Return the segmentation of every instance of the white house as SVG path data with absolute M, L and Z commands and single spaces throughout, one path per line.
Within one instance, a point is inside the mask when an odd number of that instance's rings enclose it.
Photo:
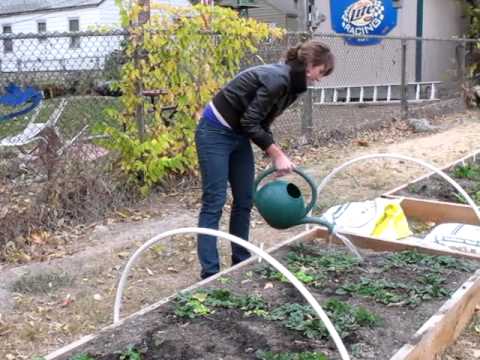
M 334 15 L 332 7 L 344 8 L 346 1 L 328 0 L 256 0 L 256 8 L 249 9 L 249 16 L 294 31 L 305 31 L 309 22 L 313 25 L 318 38 L 330 45 L 337 58 L 336 71 L 330 76 L 322 80 L 322 86 L 328 87 L 385 84 L 400 84 L 401 79 L 402 47 L 400 40 L 384 40 L 380 44 L 365 46 L 357 46 L 346 43 L 340 36 L 335 38 L 319 35 L 335 33 L 332 21 Z M 349 0 L 356 8 L 357 14 L 367 17 L 369 9 L 388 2 L 397 9 L 397 23 L 387 36 L 404 37 L 444 38 L 461 37 L 465 31 L 465 21 L 461 1 L 455 0 Z M 407 44 L 407 82 L 448 82 L 455 78 L 458 64 L 457 60 L 459 43 L 449 42 L 409 40 Z M 365 29 L 372 25 L 366 22 Z
M 340 61 L 335 75 L 324 80 L 326 84 L 336 84 L 348 74 L 348 78 L 351 83 L 399 83 L 401 71 L 401 44 L 399 40 L 387 40 L 377 45 L 361 47 L 345 45 L 342 40 L 323 39 L 331 45 Z M 461 2 L 456 0 L 404 0 L 398 2 L 398 17 L 397 26 L 387 35 L 398 37 L 416 37 L 449 39 L 455 37 L 462 37 L 465 32 L 466 19 L 463 15 Z M 407 81 L 446 81 L 452 77 L 456 68 L 456 50 L 458 43 L 449 42 L 429 41 L 418 42 L 411 40 L 407 42 Z M 328 33 L 333 32 L 331 17 L 331 1 L 322 1 L 316 0 L 317 5 L 321 12 L 326 15 L 325 20 L 316 30 L 320 33 Z M 369 59 L 360 66 L 358 59 Z
M 9 0 L 0 2 L 0 34 L 13 34 L 13 39 L 3 37 L 0 48 L 0 71 L 4 72 L 21 71 L 51 71 L 88 69 L 101 68 L 106 56 L 119 47 L 122 36 L 99 36 L 85 37 L 52 35 L 52 33 L 72 33 L 107 27 L 113 29 L 120 29 L 120 12 L 114 0 Z M 186 0 L 153 0 L 157 2 L 183 6 L 191 4 Z M 36 34 L 31 36 L 17 34 Z

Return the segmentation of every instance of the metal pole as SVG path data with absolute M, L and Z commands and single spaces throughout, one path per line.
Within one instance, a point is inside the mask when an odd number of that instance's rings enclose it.
M 304 144 L 311 142 L 313 133 L 313 112 L 312 89 L 308 88 L 304 96 L 303 101 L 303 115 L 301 123 L 301 143 Z
M 135 84 L 135 91 L 138 99 L 141 99 L 137 105 L 135 111 L 135 116 L 137 124 L 140 142 L 143 142 L 145 139 L 145 121 L 144 116 L 143 87 L 143 81 L 141 77 Z M 138 20 L 136 26 L 142 27 L 149 21 L 150 17 L 150 0 L 138 0 L 138 5 L 144 9 L 138 14 Z M 134 64 L 135 68 L 139 70 L 142 75 L 141 66 L 141 59 L 143 55 L 143 47 L 144 35 L 142 30 L 138 36 L 138 45 L 135 52 Z
M 313 139 L 313 112 L 312 89 L 308 87 L 303 99 L 303 112 L 301 122 L 301 136 L 300 143 L 305 144 L 310 143 Z M 313 35 L 310 31 L 310 25 L 308 20 L 309 6 L 309 0 L 307 0 L 306 7 L 306 21 L 305 26 L 306 26 L 307 40 L 312 39 Z
M 458 80 L 461 86 L 462 86 L 465 81 L 466 67 L 466 43 L 462 40 L 459 45 L 457 47 L 457 72 Z
M 407 40 L 403 39 L 401 41 L 401 119 L 406 120 L 408 116 L 408 109 L 407 76 Z

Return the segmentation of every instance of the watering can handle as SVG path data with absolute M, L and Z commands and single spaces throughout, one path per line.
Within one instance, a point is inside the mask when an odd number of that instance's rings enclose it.
M 294 168 L 293 171 L 302 177 L 307 182 L 311 189 L 312 193 L 311 200 L 306 209 L 305 214 L 308 214 L 313 208 L 316 203 L 317 199 L 317 186 L 315 182 L 311 177 L 301 170 L 297 168 Z M 275 167 L 272 167 L 260 173 L 258 177 L 256 178 L 254 187 L 255 193 L 257 190 L 259 185 L 262 180 L 276 171 Z

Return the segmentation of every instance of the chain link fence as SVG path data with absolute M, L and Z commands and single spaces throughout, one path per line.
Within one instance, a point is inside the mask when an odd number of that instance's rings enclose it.
M 410 117 L 427 117 L 460 110 L 464 107 L 463 88 L 466 74 L 465 59 L 470 44 L 470 40 L 397 38 L 389 37 L 382 38 L 380 44 L 371 46 L 351 46 L 344 40 L 352 35 L 295 33 L 263 43 L 258 52 L 243 60 L 242 67 L 279 61 L 288 48 L 312 37 L 329 45 L 336 58 L 336 68 L 333 74 L 310 87 L 309 91 L 273 125 L 278 137 L 295 139 L 306 135 L 322 140 L 350 136 L 363 129 L 373 128 L 386 121 Z M 44 99 L 36 109 L 13 119 L 0 121 L 0 150 L 4 155 L 22 151 L 30 152 L 34 149 L 33 156 L 18 156 L 24 168 L 28 168 L 27 160 L 34 159 L 43 163 L 47 170 L 54 167 L 53 158 L 48 152 L 63 153 L 70 149 L 70 156 L 85 159 L 96 159 L 106 152 L 90 140 L 97 125 L 109 121 L 104 109 L 112 107 L 119 109 L 120 99 L 112 95 L 104 85 L 120 76 L 122 42 L 127 41 L 129 35 L 124 31 L 79 33 L 14 35 L 0 35 L 2 55 L 0 59 L 0 87 L 4 88 L 13 83 L 24 89 L 31 86 L 42 91 Z M 9 112 L 8 106 L 0 104 L 0 118 Z M 48 156 L 38 156 L 43 150 Z
M 283 137 L 319 141 L 341 140 L 356 134 L 360 131 L 379 127 L 388 122 L 410 118 L 429 118 L 465 110 L 464 88 L 467 78 L 466 66 L 469 50 L 477 40 L 457 39 L 434 39 L 382 37 L 380 44 L 368 46 L 351 46 L 346 41 L 352 35 L 328 34 L 317 33 L 310 36 L 288 35 L 289 40 L 282 42 L 286 45 L 296 43 L 290 39 L 301 39 L 312 38 L 328 45 L 336 58 L 336 67 L 333 74 L 312 85 L 296 107 L 288 110 L 274 124 L 276 135 Z M 278 48 L 270 51 L 278 56 Z
M 126 38 L 126 33 L 118 31 L 107 33 L 58 34 L 0 35 L 0 39 L 2 55 L 0 59 L 0 87 L 4 90 L 0 100 L 0 150 L 4 157 L 17 158 L 21 169 L 39 172 L 40 177 L 55 170 L 57 163 L 69 155 L 70 160 L 94 161 L 107 153 L 93 141 L 95 128 L 101 123 L 109 121 L 105 110 L 111 107 L 118 108 L 120 103 L 119 98 L 105 95 L 109 95 L 102 86 L 107 81 L 118 77 L 119 65 L 116 56 Z M 36 92 L 40 93 L 41 101 L 36 101 Z M 15 102 L 16 98 L 24 101 L 22 103 Z
M 112 32 L 18 34 L 0 35 L 0 207 L 0 226 L 3 230 L 0 236 L 0 245 L 14 244 L 0 249 L 10 249 L 15 246 L 15 240 L 37 229 L 55 229 L 59 224 L 74 225 L 99 220 L 110 210 L 124 203 L 126 191 L 118 191 L 116 183 L 111 180 L 114 169 L 111 165 L 112 154 L 101 145 L 102 136 L 99 130 L 103 124 L 114 125 L 106 110 L 121 108 L 120 98 L 111 92 L 106 84 L 118 78 L 121 65 L 121 47 L 129 34 L 122 31 Z M 6 253 L 0 251 L 0 258 Z
M 113 125 L 106 112 L 108 108 L 121 109 L 121 99 L 108 85 L 118 77 L 122 62 L 122 48 L 129 35 L 125 31 L 53 34 L 0 34 L 0 90 L 0 140 L 0 204 L 4 209 L 9 204 L 18 203 L 17 209 L 24 209 L 28 194 L 37 194 L 36 203 L 31 206 L 32 218 L 40 218 L 34 209 L 35 205 L 50 204 L 41 211 L 43 221 L 54 222 L 63 217 L 80 222 L 98 218 L 111 207 L 124 201 L 110 181 L 110 173 L 115 167 L 108 168 L 112 154 L 102 147 L 98 129 L 103 123 Z M 457 40 L 382 38 L 380 44 L 372 46 L 349 46 L 345 40 L 346 35 L 297 33 L 263 43 L 258 52 L 244 59 L 241 67 L 278 62 L 289 47 L 312 37 L 329 45 L 336 57 L 336 69 L 332 75 L 311 86 L 306 94 L 274 123 L 274 131 L 278 138 L 297 141 L 299 139 L 328 141 L 355 135 L 358 131 L 376 127 L 391 120 L 409 117 L 427 117 L 462 110 L 464 105 L 462 87 L 466 78 L 465 63 L 472 41 L 461 39 Z M 16 221 L 18 214 L 2 211 L 0 220 Z M 22 99 L 24 105 L 11 107 L 16 100 Z M 41 92 L 42 100 L 38 102 L 34 92 Z M 43 184 L 33 187 L 27 184 Z M 15 236 L 15 230 L 8 237 Z

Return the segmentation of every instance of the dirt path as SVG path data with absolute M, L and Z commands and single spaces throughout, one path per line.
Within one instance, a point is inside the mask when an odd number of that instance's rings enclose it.
M 154 210 L 155 216 L 146 221 L 115 224 L 99 224 L 78 243 L 75 254 L 43 263 L 33 263 L 17 267 L 7 264 L 0 264 L 0 349 L 0 359 L 29 359 L 49 352 L 110 323 L 114 294 L 120 271 L 127 259 L 138 246 L 159 232 L 186 226 L 195 226 L 198 209 L 199 190 L 193 190 L 187 202 L 182 200 L 186 197 L 165 197 L 152 199 L 147 207 Z M 425 160 L 440 167 L 479 148 L 480 113 L 467 113 L 441 120 L 442 131 L 434 134 L 414 134 L 405 128 L 392 126 L 379 132 L 364 134 L 347 145 L 334 145 L 312 149 L 305 153 L 291 151 L 297 164 L 305 164 L 311 174 L 320 179 L 335 167 L 347 160 L 361 155 L 377 153 L 398 153 Z M 198 267 L 195 250 L 195 239 L 191 236 L 182 236 L 159 244 L 145 254 L 135 269 L 126 292 L 124 313 L 128 314 L 173 292 L 192 284 L 198 280 Z M 372 198 L 427 171 L 415 165 L 390 161 L 372 161 L 353 166 L 333 180 L 321 196 L 320 205 L 327 206 L 350 200 Z M 271 230 L 256 215 L 252 225 L 253 243 L 268 247 L 299 232 L 304 228 L 299 227 L 286 231 Z M 222 241 L 223 265 L 228 266 L 228 245 Z M 224 216 L 223 225 L 224 230 L 229 216 Z

